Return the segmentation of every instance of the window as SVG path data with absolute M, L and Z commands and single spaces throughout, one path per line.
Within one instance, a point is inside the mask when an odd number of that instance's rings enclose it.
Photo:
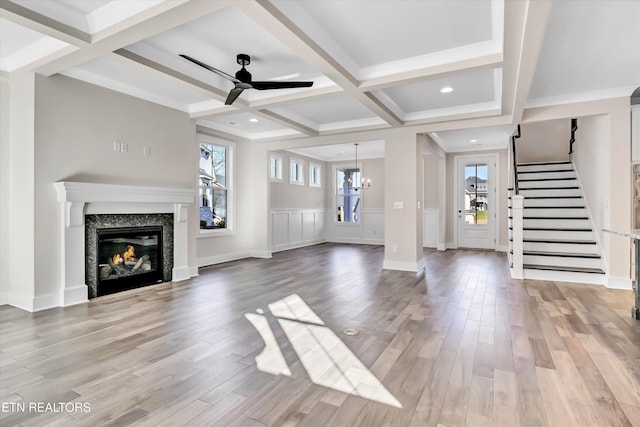
M 487 192 L 488 165 L 484 164 L 465 165 L 465 179 L 464 183 L 465 189 L 465 224 L 487 224 L 488 193 Z
M 199 157 L 199 188 L 200 210 L 200 230 L 231 230 L 230 224 L 231 190 L 231 170 L 232 146 L 201 140 Z
M 321 166 L 318 164 L 311 162 L 309 164 L 309 186 L 312 187 L 321 187 Z
M 283 182 L 282 163 L 283 163 L 282 156 L 275 154 L 271 154 L 270 159 L 270 177 L 272 182 Z
M 304 175 L 303 164 L 304 164 L 302 160 L 298 159 L 290 158 L 290 173 L 289 180 L 290 184 L 304 185 Z
M 336 222 L 343 223 L 360 223 L 361 196 L 359 190 L 354 187 L 354 182 L 356 186 L 360 181 L 360 168 L 335 167 L 335 178 Z

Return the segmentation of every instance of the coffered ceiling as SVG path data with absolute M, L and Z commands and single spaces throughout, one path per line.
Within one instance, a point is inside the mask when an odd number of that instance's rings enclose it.
M 259 0 L 0 0 L 0 69 L 5 73 L 35 72 L 47 76 L 59 73 L 189 113 L 198 125 L 227 138 L 243 141 L 298 140 L 318 136 L 375 129 L 414 127 L 417 133 L 430 132 L 446 152 L 502 147 L 526 107 L 630 94 L 640 83 L 640 2 L 633 0 L 565 0 L 561 1 L 489 0 L 325 0 L 321 1 Z M 281 90 L 245 90 L 232 106 L 223 105 L 232 83 L 178 56 L 184 53 L 232 75 L 241 67 L 235 62 L 239 52 L 252 56 L 248 69 L 256 80 L 313 80 L 313 87 Z

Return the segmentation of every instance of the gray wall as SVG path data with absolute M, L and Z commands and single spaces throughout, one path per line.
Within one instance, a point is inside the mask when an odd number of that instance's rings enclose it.
M 565 161 L 569 159 L 568 152 L 569 146 L 571 119 L 560 119 L 521 125 L 521 138 L 516 140 L 517 148 L 516 146 L 517 159 L 518 163 L 537 162 L 560 161 Z
M 282 156 L 283 174 L 283 182 L 270 182 L 270 203 L 272 209 L 325 209 L 326 205 L 326 187 L 331 181 L 327 175 L 331 173 L 325 162 L 307 157 L 283 151 L 278 151 L 273 153 Z M 304 185 L 289 184 L 289 175 L 290 171 L 289 162 L 291 158 L 303 160 L 304 164 Z M 321 165 L 321 187 L 309 187 L 309 161 Z
M 194 189 L 197 181 L 197 150 L 194 124 L 187 114 L 66 77 L 57 75 L 50 78 L 38 77 L 36 81 L 35 136 L 35 270 L 36 295 L 44 295 L 56 292 L 60 286 L 60 238 L 58 231 L 58 204 L 52 183 L 63 180 L 136 185 L 176 187 Z M 113 152 L 113 140 L 128 143 L 128 153 Z M 195 265 L 195 243 L 192 238 L 189 247 L 189 265 Z M 143 157 L 143 147 L 151 146 L 151 157 Z M 190 235 L 194 232 L 195 221 L 190 221 Z

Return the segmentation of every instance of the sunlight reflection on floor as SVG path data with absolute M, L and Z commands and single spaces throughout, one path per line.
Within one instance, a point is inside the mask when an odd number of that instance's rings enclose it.
M 278 323 L 285 333 L 311 380 L 316 384 L 399 408 L 403 407 L 396 399 L 347 347 L 333 331 L 329 329 L 305 302 L 298 295 L 294 294 L 268 305 L 269 310 L 278 319 Z M 259 332 L 265 343 L 265 349 L 256 358 L 257 367 L 262 371 L 273 374 L 291 375 L 285 360 L 267 320 L 262 314 L 247 313 L 245 316 Z

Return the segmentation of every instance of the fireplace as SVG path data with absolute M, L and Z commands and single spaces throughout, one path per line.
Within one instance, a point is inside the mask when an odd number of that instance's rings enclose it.
M 86 283 L 89 288 L 89 298 L 97 297 L 153 284 L 172 281 L 174 239 L 173 237 L 174 223 L 172 214 L 97 214 L 85 216 L 85 261 Z
M 110 280 L 105 277 L 100 279 L 100 265 L 108 264 L 108 259 L 98 259 L 98 230 L 151 227 L 159 227 L 163 230 L 158 237 L 145 233 L 122 237 L 132 239 L 136 258 L 149 254 L 150 262 L 143 267 L 146 258 L 137 269 L 162 271 L 162 282 L 187 280 L 197 274 L 197 270 L 189 265 L 189 228 L 188 224 L 189 208 L 195 202 L 193 189 L 140 186 L 64 181 L 54 183 L 60 207 L 60 243 L 62 249 L 60 255 L 60 292 L 52 295 L 47 301 L 38 303 L 38 309 L 82 303 L 97 296 L 99 284 L 102 293 Z M 150 254 L 145 253 L 157 237 L 157 249 L 161 254 L 154 267 Z M 104 244 L 112 244 L 110 232 L 100 231 L 106 236 Z M 137 248 L 134 244 L 142 240 L 147 245 Z M 114 249 L 121 256 L 129 249 L 125 247 L 123 253 L 121 249 Z
M 162 259 L 162 227 L 150 226 L 146 227 L 97 229 L 97 296 L 100 296 L 153 284 L 163 282 Z

